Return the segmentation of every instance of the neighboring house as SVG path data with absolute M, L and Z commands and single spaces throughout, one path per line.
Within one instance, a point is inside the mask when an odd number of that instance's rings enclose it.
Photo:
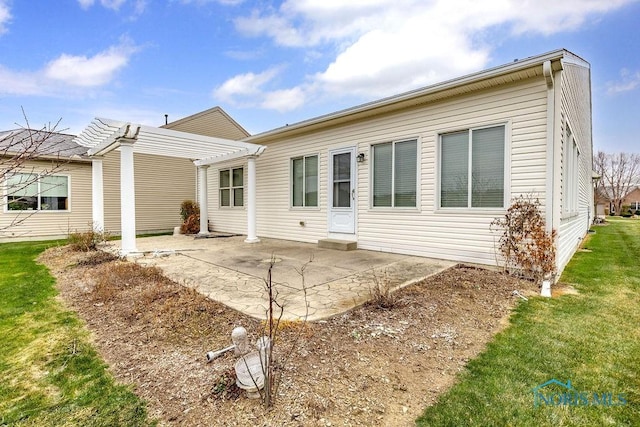
M 625 206 L 630 206 L 631 211 L 640 211 L 640 187 L 635 187 L 624 197 L 622 205 Z
M 597 215 L 602 217 L 611 214 L 621 214 L 616 212 L 616 209 L 612 199 L 610 191 L 606 188 L 600 188 L 596 196 Z M 640 211 L 640 186 L 633 186 L 627 194 L 626 194 L 622 200 L 622 206 L 629 206 L 632 212 Z
M 0 133 L 0 168 L 11 171 L 2 184 L 3 205 L 0 215 L 0 241 L 34 240 L 64 238 L 72 231 L 88 229 L 91 225 L 92 217 L 91 205 L 92 201 L 91 186 L 91 160 L 83 154 L 88 150 L 72 141 L 76 136 L 60 133 L 28 129 L 17 129 Z M 23 163 L 15 160 L 17 156 L 27 154 L 28 160 Z M 21 163 L 19 167 L 14 166 Z
M 562 271 L 590 226 L 593 208 L 590 64 L 566 50 L 558 50 L 463 77 L 268 131 L 243 140 L 268 147 L 256 162 L 256 226 L 258 236 L 312 242 L 333 239 L 357 242 L 358 248 L 495 265 L 496 234 L 489 227 L 493 219 L 504 214 L 512 199 L 522 194 L 540 198 L 549 229 L 557 229 L 557 265 Z M 215 230 L 246 234 L 251 221 L 244 206 L 247 193 L 247 161 L 243 157 L 208 168 L 208 214 Z

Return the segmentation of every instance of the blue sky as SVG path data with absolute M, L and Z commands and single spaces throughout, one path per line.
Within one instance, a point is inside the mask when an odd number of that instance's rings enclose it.
M 64 0 L 48 1 L 0 0 L 0 130 L 25 124 L 20 108 L 24 108 L 32 128 L 62 119 L 59 128 L 77 134 L 96 116 L 160 126 L 166 113 L 171 121 L 219 105 L 252 134 L 387 96 L 564 47 L 587 60 L 592 66 L 594 148 L 612 152 L 640 152 L 640 2 L 636 0 L 333 0 L 250 1 L 236 0 Z

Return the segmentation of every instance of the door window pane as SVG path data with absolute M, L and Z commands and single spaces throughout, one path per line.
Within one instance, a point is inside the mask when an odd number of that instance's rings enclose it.
M 333 156 L 333 171 L 334 181 L 341 180 L 351 180 L 351 153 L 341 153 Z
M 333 207 L 347 207 L 347 208 L 351 206 L 351 185 L 350 181 L 346 182 L 335 182 L 334 184 L 333 203 Z

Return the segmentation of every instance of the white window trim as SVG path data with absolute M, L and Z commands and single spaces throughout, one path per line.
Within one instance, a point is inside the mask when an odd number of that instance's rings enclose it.
M 307 211 L 320 210 L 320 179 L 321 169 L 320 165 L 321 159 L 320 153 L 313 153 L 291 157 L 289 160 L 289 210 L 302 210 Z M 303 158 L 303 165 L 305 164 L 304 159 L 315 156 L 318 159 L 317 184 L 318 191 L 317 204 L 316 206 L 305 206 L 307 205 L 299 206 L 294 206 L 293 203 L 293 160 Z M 305 195 L 304 190 L 306 190 L 306 182 L 307 181 L 303 180 L 304 185 L 303 194 L 303 204 Z
M 421 180 L 422 136 L 397 139 L 371 144 L 369 148 L 368 158 L 370 159 L 369 174 L 369 211 L 374 212 L 409 212 L 413 213 L 421 211 Z M 395 144 L 409 141 L 416 141 L 416 206 L 412 207 L 399 207 L 393 206 L 394 200 L 393 195 L 395 191 Z M 374 206 L 374 187 L 373 183 L 374 179 L 374 146 L 389 143 L 393 144 L 392 155 L 392 171 L 391 175 L 392 183 L 392 206 Z
M 230 209 L 241 210 L 246 208 L 246 185 L 245 185 L 247 178 L 246 173 L 247 167 L 243 164 L 239 165 L 227 167 L 218 169 L 218 173 L 217 177 L 218 181 L 218 209 Z M 242 169 L 243 181 L 243 187 L 233 187 L 233 169 Z M 233 190 L 239 188 L 243 188 L 243 206 L 234 206 L 234 194 Z M 230 189 L 230 206 L 222 206 L 221 189 Z M 229 171 L 230 187 L 221 187 L 220 182 L 220 174 L 224 171 Z
M 26 212 L 32 213 L 33 212 L 37 212 L 40 214 L 67 214 L 72 212 L 72 178 L 70 174 L 62 173 L 57 173 L 53 174 L 47 173 L 37 173 L 33 172 L 29 173 L 25 172 L 18 172 L 17 174 L 37 175 L 38 191 L 38 203 L 40 206 L 40 179 L 47 176 L 63 176 L 67 178 L 67 203 L 68 209 L 64 210 L 43 210 L 39 209 L 35 210 L 8 210 L 8 198 L 9 194 L 6 181 L 2 183 L 3 191 L 3 213 L 8 214 L 20 215 Z
M 580 175 L 579 173 L 581 153 L 571 126 L 568 120 L 565 124 L 565 133 L 563 141 L 563 182 L 562 219 L 576 217 L 579 213 L 579 193 L 580 195 L 579 180 Z M 570 138 L 566 137 L 568 132 L 570 132 Z
M 435 163 L 434 214 L 478 214 L 478 213 L 491 215 L 502 214 L 507 210 L 511 202 L 511 156 L 512 134 L 512 121 L 508 120 L 501 122 L 487 122 L 473 126 L 459 127 L 454 127 L 441 130 L 435 134 L 434 138 L 436 146 L 435 151 L 436 159 Z M 478 130 L 488 128 L 497 127 L 500 126 L 505 126 L 504 155 L 504 182 L 503 207 L 441 207 L 440 198 L 441 174 L 442 170 L 441 163 L 442 156 L 441 143 L 441 139 L 442 135 L 456 132 L 468 131 L 470 135 L 473 130 Z M 471 144 L 468 156 L 472 155 Z M 469 167 L 472 166 L 470 160 Z

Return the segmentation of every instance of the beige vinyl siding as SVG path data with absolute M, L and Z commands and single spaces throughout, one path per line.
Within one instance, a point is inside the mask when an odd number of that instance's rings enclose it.
M 329 150 L 355 146 L 356 153 L 366 153 L 366 162 L 357 163 L 357 199 L 356 232 L 359 248 L 491 264 L 495 262 L 494 236 L 489 229 L 489 223 L 504 210 L 481 211 L 470 209 L 447 210 L 437 209 L 438 177 L 438 134 L 480 126 L 506 124 L 508 156 L 507 169 L 509 187 L 505 188 L 507 194 L 534 193 L 544 200 L 546 180 L 546 87 L 543 77 L 524 81 L 407 109 L 269 143 L 265 152 L 257 160 L 257 236 L 312 242 L 327 237 L 327 164 Z M 378 143 L 417 138 L 420 158 L 417 207 L 408 209 L 370 208 L 371 145 Z M 319 208 L 292 208 L 290 200 L 291 157 L 319 154 Z M 211 167 L 210 215 L 217 230 L 246 232 L 246 227 L 245 214 L 221 209 L 217 206 L 217 171 Z
M 163 126 L 164 128 L 207 136 L 229 139 L 234 140 L 240 140 L 250 135 L 222 110 L 218 107 L 213 108 L 202 112 L 176 121 Z
M 566 124 L 569 124 L 580 153 L 578 168 L 578 210 L 569 214 L 565 213 L 564 205 L 560 207 L 561 211 L 560 229 L 558 235 L 557 260 L 559 271 L 563 269 L 577 249 L 588 229 L 593 208 L 592 203 L 593 198 L 591 177 L 592 165 L 591 105 L 590 90 L 590 72 L 588 68 L 565 62 L 561 82 L 562 93 L 561 97 L 562 139 L 566 138 Z M 562 161 L 562 191 L 565 191 L 567 179 L 566 170 L 566 157 L 563 152 Z M 557 142 L 562 144 L 562 140 Z
M 38 211 L 32 215 L 26 211 L 18 212 L 12 211 L 6 212 L 6 198 L 3 197 L 3 206 L 0 212 L 0 241 L 13 241 L 63 238 L 67 237 L 69 232 L 87 230 L 91 227 L 92 215 L 92 208 L 91 163 L 73 163 L 61 164 L 52 175 L 65 175 L 69 177 L 69 211 Z M 51 171 L 52 162 L 42 161 L 30 161 L 25 166 L 25 171 L 36 173 Z M 15 226 L 11 226 L 14 221 L 21 222 Z
M 134 171 L 136 202 L 136 232 L 140 233 L 172 230 L 176 226 L 180 226 L 180 204 L 187 199 L 195 200 L 195 192 L 196 170 L 192 162 L 186 159 L 136 153 L 134 153 Z M 104 208 L 105 230 L 118 235 L 121 229 L 120 214 L 120 151 L 112 151 L 104 157 L 103 166 L 104 194 Z
M 209 228 L 214 231 L 238 234 L 246 234 L 247 218 L 246 204 L 247 200 L 247 168 L 246 163 L 235 161 L 213 165 L 207 171 L 208 189 L 209 223 Z M 240 207 L 220 207 L 219 179 L 220 170 L 225 170 L 243 167 L 243 194 L 244 206 Z

